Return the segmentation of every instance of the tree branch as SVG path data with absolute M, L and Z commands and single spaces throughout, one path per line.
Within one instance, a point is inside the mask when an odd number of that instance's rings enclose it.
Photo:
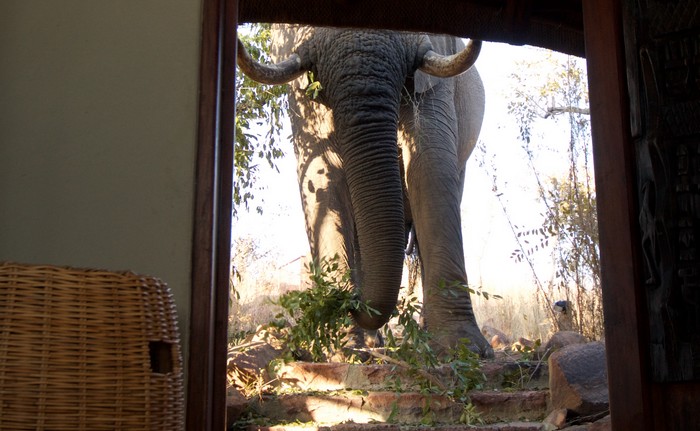
M 424 378 L 428 381 L 436 385 L 440 390 L 445 391 L 448 389 L 445 384 L 425 370 L 421 368 L 412 367 L 411 365 L 403 361 L 396 359 L 373 350 L 367 350 L 369 354 L 388 363 L 389 363 L 411 370 L 415 370 Z
M 550 116 L 555 115 L 567 113 L 571 113 L 583 115 L 590 115 L 590 108 L 583 108 L 571 106 L 561 106 L 559 107 L 553 106 L 548 108 L 547 107 L 547 112 L 544 118 L 549 118 Z

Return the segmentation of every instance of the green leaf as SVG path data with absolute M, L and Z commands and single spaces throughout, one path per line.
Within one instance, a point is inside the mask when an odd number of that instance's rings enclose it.
M 287 103 L 286 94 L 288 86 L 269 86 L 256 83 L 243 74 L 240 70 L 236 70 L 236 105 L 234 156 L 234 172 L 235 176 L 233 198 L 233 216 L 237 216 L 240 206 L 248 209 L 255 196 L 250 192 L 256 189 L 257 176 L 256 160 L 262 159 L 275 168 L 275 161 L 283 156 L 284 152 L 280 146 L 282 125 L 281 120 L 285 114 Z M 270 24 L 251 24 L 239 27 L 238 36 L 255 60 L 270 61 Z M 256 126 L 256 124 L 269 124 L 267 131 Z
M 319 93 L 323 88 L 320 82 L 315 80 L 313 72 L 309 71 L 307 75 L 309 83 L 305 90 L 305 94 L 312 99 L 316 99 Z

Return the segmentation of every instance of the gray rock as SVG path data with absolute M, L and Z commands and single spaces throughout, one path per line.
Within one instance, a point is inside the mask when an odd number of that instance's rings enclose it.
M 536 348 L 537 343 L 536 342 L 523 337 L 519 337 L 517 341 L 513 343 L 512 347 L 514 350 L 525 351 L 529 351 Z
M 230 386 L 227 390 L 227 398 L 226 402 L 227 416 L 226 414 L 227 422 L 229 427 L 236 421 L 240 419 L 243 414 L 248 408 L 249 403 L 245 396 L 244 396 L 236 389 Z
M 510 343 L 510 342 L 507 338 L 505 339 L 502 337 L 498 335 L 494 335 L 490 340 L 490 344 L 493 349 L 504 349 L 508 347 Z
M 563 347 L 570 345 L 587 343 L 588 341 L 584 336 L 577 332 L 573 331 L 561 331 L 552 335 L 545 345 L 539 348 L 540 357 L 545 358 Z
M 503 332 L 496 328 L 492 326 L 486 325 L 482 325 L 481 331 L 487 340 L 490 340 L 491 346 L 494 348 L 501 348 L 506 346 L 511 343 L 510 338 Z M 496 343 L 496 345 L 493 344 Z
M 259 341 L 261 342 L 253 342 L 250 347 L 245 350 L 235 351 L 229 353 L 227 365 L 228 385 L 235 387 L 244 392 L 252 385 L 254 385 L 260 380 L 268 382 L 272 379 L 268 367 L 272 361 L 279 358 L 282 353 L 282 349 L 277 349 L 268 343 Z
M 562 409 L 555 409 L 544 419 L 543 424 L 542 431 L 550 431 L 562 429 L 566 423 L 567 413 L 566 409 L 560 408 Z
M 579 416 L 594 416 L 598 414 L 602 414 L 608 410 L 608 392 L 605 348 L 603 344 L 598 342 L 583 344 L 577 344 L 566 346 L 552 354 L 549 359 L 549 375 L 551 402 L 553 408 L 562 408 L 567 409 Z

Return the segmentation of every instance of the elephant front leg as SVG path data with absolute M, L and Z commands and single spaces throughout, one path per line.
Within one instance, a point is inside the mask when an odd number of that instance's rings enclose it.
M 311 151 L 301 152 L 302 156 L 299 161 L 298 172 L 299 187 L 300 191 L 311 255 L 316 264 L 336 259 L 339 266 L 339 271 L 342 275 L 354 267 L 354 233 L 351 208 L 349 204 L 349 197 L 342 170 L 337 167 L 340 163 L 335 153 L 327 149 L 323 150 L 317 146 Z
M 340 162 L 335 156 L 333 151 L 308 151 L 301 153 L 306 156 L 301 159 L 298 168 L 300 192 L 305 216 L 306 227 L 312 258 L 316 264 L 331 260 L 337 260 L 339 278 L 359 264 L 353 218 L 349 195 L 342 169 L 338 169 Z M 354 355 L 362 361 L 370 360 L 370 355 L 363 350 L 367 347 L 377 347 L 384 344 L 378 331 L 367 331 L 353 325 L 345 335 L 346 355 Z M 319 150 L 318 145 L 313 150 Z
M 422 267 L 424 303 L 423 315 L 426 328 L 431 333 L 437 350 L 445 352 L 454 347 L 464 338 L 469 339 L 471 348 L 483 357 L 493 356 L 493 351 L 479 329 L 471 303 L 465 267 L 461 226 L 460 206 L 462 189 L 455 157 L 449 157 L 450 151 L 435 149 L 426 149 L 409 160 L 407 166 L 407 185 Z

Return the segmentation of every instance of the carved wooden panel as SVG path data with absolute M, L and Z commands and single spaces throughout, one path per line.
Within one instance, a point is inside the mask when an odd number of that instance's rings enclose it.
M 630 98 L 634 102 L 639 100 L 639 107 L 631 110 L 632 133 L 636 148 L 638 173 L 639 222 L 644 266 L 643 288 L 646 294 L 649 317 L 649 349 L 653 379 L 658 382 L 700 379 L 700 4 L 693 0 L 629 0 L 626 14 L 635 16 L 633 28 L 626 28 L 626 44 Z

